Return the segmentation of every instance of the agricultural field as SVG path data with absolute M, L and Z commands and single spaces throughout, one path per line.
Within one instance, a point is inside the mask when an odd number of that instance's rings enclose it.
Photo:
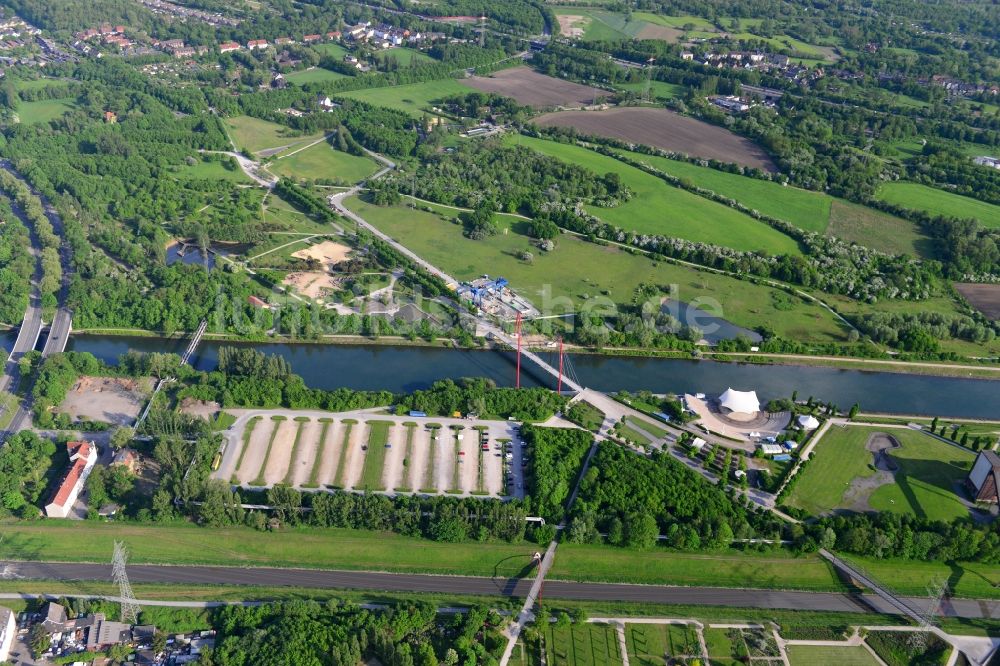
M 622 664 L 623 660 L 615 627 L 611 625 L 592 623 L 583 623 L 564 628 L 549 627 L 544 630 L 546 657 L 545 664 L 553 666 L 609 666 Z
M 735 324 L 750 329 L 765 325 L 773 326 L 779 335 L 793 339 L 823 341 L 830 340 L 845 341 L 846 333 L 829 312 L 813 303 L 797 300 L 792 308 L 787 307 L 788 297 L 774 289 L 729 277 L 666 262 L 658 262 L 613 246 L 600 246 L 564 233 L 556 239 L 556 249 L 545 254 L 534 247 L 524 222 L 512 223 L 508 233 L 476 241 L 465 237 L 460 226 L 451 222 L 452 215 L 440 215 L 401 207 L 379 207 L 353 197 L 346 202 L 349 208 L 392 237 L 404 239 L 408 248 L 460 280 L 475 279 L 487 265 L 491 273 L 506 276 L 514 289 L 540 307 L 566 308 L 545 298 L 568 299 L 572 310 L 583 300 L 600 295 L 606 296 L 616 303 L 630 303 L 636 287 L 642 284 L 678 285 L 677 297 L 687 302 L 708 298 L 723 305 L 725 318 Z M 515 258 L 521 250 L 530 250 L 536 255 L 530 264 Z M 595 264 L 604 267 L 600 274 L 590 270 Z
M 592 104 L 598 99 L 609 97 L 612 93 L 601 89 L 543 75 L 528 67 L 517 67 L 498 71 L 488 76 L 476 76 L 463 80 L 463 84 L 484 92 L 495 93 L 513 98 L 519 103 L 537 108 L 560 107 L 577 107 Z
M 426 420 L 414 419 L 409 426 L 397 419 L 360 420 L 317 416 L 295 416 L 295 412 L 284 412 L 237 426 L 214 477 L 242 486 L 268 487 L 281 483 L 297 488 L 314 489 L 334 488 L 369 491 L 439 493 L 500 497 L 505 494 L 503 451 L 499 439 L 510 439 L 516 442 L 511 456 L 520 457 L 518 441 L 507 422 L 462 422 L 457 430 L 429 427 Z M 479 434 L 472 426 L 486 428 L 488 449 L 481 449 Z M 518 477 L 521 469 L 514 465 L 513 473 Z
M 988 228 L 1000 228 L 1000 207 L 968 197 L 916 183 L 902 182 L 884 183 L 879 189 L 876 196 L 881 199 L 897 205 L 917 210 L 922 210 L 934 215 L 942 215 L 960 218 L 975 218 Z
M 30 125 L 49 122 L 76 108 L 75 98 L 58 98 L 28 102 L 19 102 L 17 106 L 17 115 L 21 124 Z
M 636 13 L 628 17 L 622 14 L 598 9 L 568 7 L 556 9 L 556 14 L 560 28 L 560 33 L 566 37 L 588 41 L 597 41 L 630 39 L 658 39 L 670 42 L 677 42 L 683 35 L 683 31 L 654 21 L 645 20 L 645 17 L 660 18 L 644 13 L 640 19 Z
M 671 658 L 679 658 L 686 657 L 697 658 L 701 656 L 701 649 L 697 629 L 694 625 L 678 624 L 626 624 L 626 647 L 630 660 L 630 664 L 638 664 L 642 666 L 662 666 L 665 660 L 669 663 Z
M 1000 320 L 1000 285 L 994 284 L 960 283 L 954 285 L 957 291 L 969 302 L 971 306 L 978 310 L 991 320 Z
M 970 511 L 964 503 L 964 491 L 960 486 L 974 459 L 973 452 L 943 442 L 924 433 L 903 428 L 882 429 L 872 426 L 834 426 L 817 442 L 810 463 L 802 470 L 787 503 L 814 515 L 820 515 L 841 509 L 853 511 L 887 511 L 912 514 L 932 520 L 951 520 L 967 516 Z
M 348 77 L 344 74 L 338 72 L 322 68 L 317 66 L 304 70 L 293 72 L 285 76 L 289 82 L 301 85 L 312 83 L 326 83 L 342 79 Z
M 352 184 L 365 179 L 377 170 L 377 165 L 371 158 L 352 155 L 335 149 L 324 141 L 307 148 L 279 156 L 267 165 L 267 169 L 276 175 L 302 180 L 327 180 Z
M 723 128 L 661 108 L 639 107 L 620 107 L 602 111 L 568 111 L 545 114 L 534 120 L 541 127 L 573 127 L 583 134 L 602 136 L 652 146 L 663 150 L 743 165 L 768 171 L 775 171 L 776 167 L 765 150 L 753 142 Z
M 335 97 L 360 100 L 378 106 L 390 108 L 405 112 L 415 117 L 421 117 L 433 106 L 433 102 L 449 96 L 468 94 L 469 89 L 453 78 L 434 81 L 336 93 Z
M 839 647 L 804 645 L 789 645 L 786 649 L 791 666 L 825 666 L 829 664 L 837 664 L 841 666 L 876 666 L 880 663 L 862 646 Z
M 231 137 L 238 150 L 246 149 L 252 153 L 272 154 L 299 144 L 320 139 L 323 135 L 319 133 L 308 135 L 303 135 L 285 126 L 248 116 L 238 116 L 227 118 L 225 122 Z
M 923 258 L 933 258 L 935 254 L 933 241 L 921 231 L 917 223 L 842 199 L 833 198 L 831 206 L 830 221 L 826 234 L 891 254 L 906 254 Z
M 795 240 L 764 223 L 729 207 L 673 186 L 659 178 L 613 158 L 579 146 L 512 134 L 510 140 L 529 147 L 537 151 L 592 170 L 597 173 L 616 172 L 633 193 L 631 200 L 615 208 L 590 208 L 589 212 L 604 221 L 629 231 L 647 234 L 656 234 L 721 245 L 740 250 L 763 251 L 769 254 L 799 254 L 799 248 Z

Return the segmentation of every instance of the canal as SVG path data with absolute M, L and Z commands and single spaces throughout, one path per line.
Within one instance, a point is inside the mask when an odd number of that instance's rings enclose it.
M 845 409 L 857 401 L 865 411 L 991 419 L 1000 417 L 1000 381 L 850 370 L 822 367 L 740 364 L 675 359 L 614 357 L 574 353 L 570 361 L 581 384 L 610 393 L 622 389 L 717 394 L 729 387 L 757 391 L 762 401 L 797 393 L 801 399 L 810 396 L 835 403 Z M 429 347 L 376 345 L 334 345 L 259 343 L 251 345 L 265 353 L 282 355 L 310 387 L 328 389 L 343 387 L 368 390 L 385 389 L 399 393 L 425 388 L 438 379 L 478 376 L 488 377 L 500 385 L 514 385 L 513 354 Z M 186 341 L 104 336 L 73 336 L 67 349 L 88 352 L 112 364 L 129 349 L 144 352 L 182 352 Z M 219 347 L 237 343 L 205 341 L 192 361 L 199 370 L 215 369 Z M 553 385 L 526 363 L 522 385 Z

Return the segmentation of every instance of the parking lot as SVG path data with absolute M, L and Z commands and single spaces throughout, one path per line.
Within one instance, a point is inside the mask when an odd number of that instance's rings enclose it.
M 304 490 L 330 490 L 334 489 L 391 493 L 447 494 L 457 496 L 524 497 L 522 446 L 515 422 L 454 418 L 395 416 L 369 411 L 348 413 L 302 412 L 287 410 L 231 410 L 238 420 L 225 434 L 225 447 L 213 476 L 241 487 L 268 487 L 282 483 Z

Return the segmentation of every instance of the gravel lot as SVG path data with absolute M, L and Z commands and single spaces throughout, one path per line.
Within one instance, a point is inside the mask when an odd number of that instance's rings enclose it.
M 398 490 L 405 493 L 427 491 L 442 494 L 457 490 L 462 494 L 485 493 L 495 497 L 504 496 L 504 451 L 499 439 L 514 438 L 514 425 L 506 422 L 394 417 L 369 413 L 332 414 L 320 412 L 295 412 L 288 410 L 232 410 L 238 420 L 225 434 L 228 442 L 219 469 L 212 476 L 229 481 L 233 477 L 239 485 L 251 484 L 261 473 L 267 485 L 290 481 L 292 486 L 309 489 L 337 486 L 352 490 L 361 483 L 367 453 L 362 447 L 367 447 L 370 427 L 365 422 L 376 420 L 392 420 L 382 475 L 382 484 L 388 494 Z M 237 469 L 244 429 L 251 417 L 256 415 L 262 417 L 251 434 L 242 466 Z M 511 495 L 524 496 L 520 484 L 520 449 L 515 448 L 511 469 L 516 478 L 509 491 Z M 344 475 L 337 469 L 347 430 L 345 419 L 356 420 L 348 437 Z M 474 426 L 486 426 L 489 450 L 481 452 L 479 431 Z M 308 418 L 301 425 L 300 442 L 293 461 L 292 452 L 300 423 L 294 420 L 296 416 Z M 437 441 L 432 440 L 427 423 L 441 423 Z M 454 426 L 461 426 L 460 456 L 456 455 Z M 408 451 L 406 422 L 417 422 Z M 326 430 L 325 442 L 321 442 L 324 428 L 321 418 L 332 419 Z M 270 420 L 276 414 L 287 419 L 278 423 Z M 273 432 L 275 437 L 268 457 L 267 450 Z M 480 460 L 483 468 L 482 486 L 479 479 Z M 315 486 L 310 486 L 315 472 Z

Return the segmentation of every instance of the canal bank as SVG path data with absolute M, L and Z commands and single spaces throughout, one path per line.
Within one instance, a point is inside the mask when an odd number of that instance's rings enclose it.
M 845 409 L 857 401 L 868 412 L 935 415 L 959 418 L 995 419 L 1000 408 L 1000 385 L 994 380 L 918 375 L 817 366 L 769 365 L 701 360 L 569 354 L 572 366 L 581 384 L 604 392 L 649 390 L 658 393 L 720 393 L 729 387 L 756 390 L 763 401 L 788 396 L 795 390 L 801 399 L 810 396 L 835 403 Z M 424 388 L 440 379 L 484 376 L 505 387 L 514 384 L 514 353 L 437 347 L 359 344 L 245 343 L 205 340 L 192 361 L 195 368 L 208 371 L 217 367 L 218 348 L 228 345 L 251 346 L 263 352 L 283 356 L 310 387 L 326 389 L 389 390 L 402 393 Z M 88 352 L 111 364 L 126 351 L 182 353 L 186 340 L 110 336 L 72 336 L 67 349 Z M 522 386 L 552 385 L 548 377 L 527 364 L 523 367 Z M 553 364 L 558 364 L 556 351 L 542 351 L 539 355 Z

